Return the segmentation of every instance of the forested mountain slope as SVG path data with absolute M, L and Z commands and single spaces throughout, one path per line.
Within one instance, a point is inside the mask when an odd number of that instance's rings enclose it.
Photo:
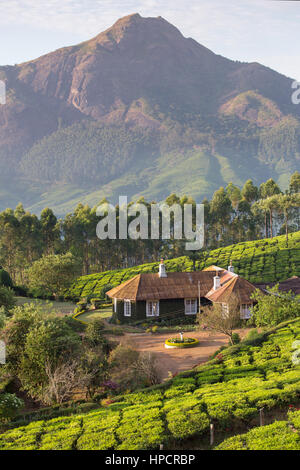
M 37 212 L 48 204 L 59 214 L 65 213 L 79 201 L 93 205 L 105 196 L 115 201 L 120 193 L 130 197 L 143 195 L 149 199 L 161 200 L 172 192 L 198 197 L 210 196 L 216 188 L 231 181 L 241 186 L 249 177 L 257 184 L 273 176 L 284 188 L 290 174 L 299 168 L 300 154 L 300 108 L 291 103 L 292 80 L 258 63 L 240 63 L 217 55 L 192 39 L 183 37 L 179 30 L 162 18 L 142 18 L 138 13 L 119 20 L 110 28 L 87 42 L 58 50 L 27 63 L 0 67 L 0 78 L 7 83 L 7 104 L 0 107 L 0 209 L 17 204 L 20 200 Z

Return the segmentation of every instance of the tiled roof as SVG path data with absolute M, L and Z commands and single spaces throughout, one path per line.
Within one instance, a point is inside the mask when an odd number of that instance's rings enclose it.
M 112 289 L 105 294 L 109 296 L 109 297 L 121 299 L 136 300 L 137 300 L 137 294 L 139 287 L 141 277 L 141 273 L 128 280 L 124 282 L 118 286 Z
M 294 276 L 290 278 L 285 280 L 278 283 L 279 284 L 279 291 L 287 292 L 291 291 L 296 295 L 300 295 L 300 279 L 298 276 Z M 273 283 L 261 284 L 256 284 L 256 286 L 262 289 L 267 289 L 267 287 L 272 287 L 277 284 L 276 282 L 271 282 Z
M 240 303 L 252 303 L 253 301 L 251 298 L 251 296 L 256 289 L 256 287 L 248 281 L 235 274 L 226 283 L 217 290 L 211 289 L 206 295 L 207 298 L 213 302 L 222 303 L 229 303 L 230 297 L 234 295 L 238 298 Z
M 221 286 L 227 286 L 231 280 L 238 276 L 215 266 L 211 269 L 207 269 L 203 271 L 189 272 L 173 272 L 167 273 L 167 277 L 159 277 L 157 273 L 142 273 L 114 288 L 107 292 L 107 295 L 112 298 L 134 300 L 152 300 L 184 298 L 197 298 L 199 294 L 198 287 L 200 281 L 200 293 L 201 297 L 206 297 L 211 290 L 213 285 L 213 279 L 217 272 L 219 273 Z
M 210 265 L 212 266 L 209 266 L 203 269 L 204 272 L 211 271 L 217 272 L 218 271 L 224 271 L 224 269 L 214 265 Z

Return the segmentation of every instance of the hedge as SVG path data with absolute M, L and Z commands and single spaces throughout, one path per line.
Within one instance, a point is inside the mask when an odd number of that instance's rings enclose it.
M 165 345 L 170 347 L 177 348 L 188 348 L 197 346 L 199 343 L 200 342 L 196 339 L 192 338 L 183 338 L 185 339 L 181 342 L 178 338 L 170 338 L 172 339 L 168 339 L 165 341 Z

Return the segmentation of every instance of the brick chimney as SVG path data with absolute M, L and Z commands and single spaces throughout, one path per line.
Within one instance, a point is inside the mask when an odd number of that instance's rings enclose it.
M 159 269 L 159 276 L 160 278 L 165 277 L 167 277 L 166 269 L 164 264 L 164 260 L 162 259 L 160 260 Z

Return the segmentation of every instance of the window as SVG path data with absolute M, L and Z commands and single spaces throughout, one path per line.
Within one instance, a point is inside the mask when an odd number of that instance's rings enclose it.
M 196 314 L 197 312 L 197 299 L 185 299 L 185 314 L 187 315 L 192 314 Z
M 124 316 L 129 316 L 127 317 L 131 316 L 131 301 L 129 300 L 124 300 Z
M 247 319 L 251 318 L 251 309 L 253 305 L 254 304 L 241 304 L 240 311 L 240 315 L 242 319 Z
M 226 303 L 222 303 L 222 312 L 224 315 L 228 315 L 229 313 L 229 305 Z
M 155 316 L 159 316 L 159 301 L 147 301 L 146 306 L 146 316 L 150 317 Z

